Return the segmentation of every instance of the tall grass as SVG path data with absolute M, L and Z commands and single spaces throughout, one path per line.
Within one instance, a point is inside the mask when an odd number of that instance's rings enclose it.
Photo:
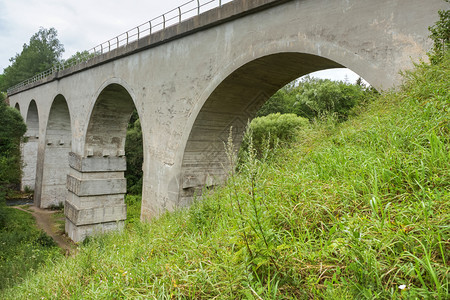
M 20 282 L 29 274 L 39 269 L 44 265 L 62 256 L 61 252 L 52 239 L 43 232 L 35 227 L 35 223 L 31 214 L 12 208 L 0 204 L 0 212 L 3 216 L 3 222 L 0 226 L 0 290 L 11 287 Z
M 83 244 L 77 256 L 60 260 L 28 278 L 15 287 L 2 292 L 0 298 L 99 299 L 121 298 L 256 299 L 407 299 L 424 298 L 448 299 L 449 287 L 450 230 L 449 113 L 449 57 L 436 66 L 419 65 L 414 72 L 404 74 L 407 79 L 401 91 L 385 93 L 349 121 L 339 125 L 332 121 L 318 122 L 300 131 L 297 142 L 290 147 L 280 147 L 258 158 L 249 150 L 247 158 L 239 173 L 232 176 L 227 185 L 210 192 L 187 209 L 165 214 L 149 223 L 143 224 L 134 218 L 125 231 L 96 237 Z

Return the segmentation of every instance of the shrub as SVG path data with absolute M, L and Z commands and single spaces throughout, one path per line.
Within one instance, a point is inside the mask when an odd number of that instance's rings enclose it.
M 433 49 L 429 54 L 431 62 L 435 64 L 440 62 L 445 55 L 449 51 L 450 45 L 450 10 L 440 10 L 438 13 L 440 18 L 435 25 L 429 27 L 429 31 L 431 32 L 430 37 L 433 41 Z M 449 2 L 449 0 L 444 1 Z
M 294 114 L 285 114 L 275 113 L 277 114 L 272 114 L 262 117 L 258 117 L 252 120 L 252 121 L 249 125 L 249 129 L 245 136 L 241 149 L 246 152 L 250 143 L 252 143 L 254 148 L 258 154 L 261 154 L 264 150 L 273 149 L 279 142 L 284 143 L 292 142 L 297 135 L 299 129 L 302 127 L 308 126 L 309 122 L 306 118 L 299 117 Z

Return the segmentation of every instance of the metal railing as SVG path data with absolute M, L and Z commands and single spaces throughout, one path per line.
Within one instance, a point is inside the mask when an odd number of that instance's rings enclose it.
M 191 0 L 163 14 L 127 31 L 80 54 L 74 58 L 62 61 L 55 65 L 51 68 L 32 77 L 8 89 L 6 93 L 10 94 L 15 93 L 23 87 L 50 76 L 57 72 L 85 62 L 95 57 L 128 45 L 150 35 L 165 29 L 170 26 L 178 24 L 190 18 L 201 14 L 202 13 L 221 6 L 235 0 Z

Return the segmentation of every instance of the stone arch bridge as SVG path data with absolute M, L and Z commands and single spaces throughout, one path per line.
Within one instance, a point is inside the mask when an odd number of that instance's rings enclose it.
M 146 220 L 162 212 L 189 205 L 195 193 L 200 193 L 202 188 L 222 183 L 226 175 L 222 165 L 226 159 L 223 144 L 227 139 L 230 126 L 234 127 L 234 142 L 239 145 L 247 122 L 270 96 L 287 83 L 310 72 L 331 68 L 349 67 L 378 89 L 387 89 L 400 84 L 399 70 L 411 68 L 412 62 L 423 58 L 431 45 L 427 28 L 437 20 L 437 11 L 449 5 L 439 0 L 235 0 L 148 35 L 128 44 L 8 92 L 9 104 L 19 109 L 28 126 L 28 142 L 23 144 L 23 185 L 35 189 L 35 205 L 43 208 L 65 202 L 66 231 L 75 242 L 94 232 L 122 227 L 127 214 L 124 202 L 126 160 L 124 147 L 127 125 L 131 114 L 136 107 L 141 123 L 144 143 L 143 182 L 141 219 Z

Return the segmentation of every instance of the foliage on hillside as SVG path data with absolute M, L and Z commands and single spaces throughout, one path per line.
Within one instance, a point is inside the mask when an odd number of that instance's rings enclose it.
M 56 245 L 54 241 L 42 231 L 37 229 L 35 225 L 35 221 L 30 214 L 13 208 L 5 207 L 0 207 L 0 272 L 2 280 L 0 280 L 0 290 L 13 286 L 21 281 L 25 277 L 57 257 L 62 257 L 61 251 Z
M 250 145 L 259 158 L 263 154 L 264 150 L 271 149 L 275 149 L 276 147 L 288 144 L 295 140 L 301 130 L 309 125 L 309 121 L 305 118 L 299 117 L 294 114 L 285 114 L 275 113 L 253 119 L 249 125 L 245 134 L 239 153 L 240 161 L 244 157 L 249 150 Z
M 434 25 L 429 27 L 430 37 L 433 41 L 433 50 L 429 53 L 430 59 L 432 63 L 439 63 L 450 49 L 450 10 L 439 10 L 438 12 L 439 16 L 439 20 Z M 449 0 L 443 0 L 446 2 L 450 2 Z
M 384 94 L 366 108 L 361 115 L 341 124 L 329 121 L 309 125 L 300 132 L 296 143 L 289 147 L 271 151 L 258 160 L 251 150 L 240 173 L 230 178 L 227 185 L 214 191 L 188 209 L 166 214 L 146 225 L 136 221 L 123 232 L 96 237 L 83 244 L 77 256 L 47 265 L 43 270 L 0 295 L 4 299 L 31 298 L 81 298 L 85 299 L 130 298 L 210 298 L 233 299 L 240 298 L 269 299 L 314 298 L 337 299 L 382 298 L 407 299 L 422 298 L 446 299 L 449 293 L 450 225 L 450 141 L 449 94 L 450 60 L 448 55 L 438 64 L 417 66 L 417 70 L 406 74 L 407 80 L 401 91 Z
M 352 84 L 340 81 L 341 82 L 332 81 L 328 79 L 318 79 L 307 76 L 299 81 L 295 81 L 287 85 L 281 89 L 270 98 L 257 113 L 258 117 L 266 116 L 275 113 L 287 114 L 291 113 L 301 117 L 307 118 L 311 121 L 325 115 L 334 114 L 338 120 L 345 121 L 352 112 L 352 108 L 364 101 L 369 101 L 372 96 L 377 92 L 370 87 L 362 86 L 360 78 L 356 84 Z
M 20 184 L 21 172 L 20 141 L 26 130 L 26 126 L 23 121 L 23 118 L 17 110 L 7 105 L 3 99 L 0 99 L 0 201 L 5 192 L 8 187 Z
M 0 272 L 2 280 L 0 282 L 0 289 L 11 286 L 19 281 L 30 272 L 42 266 L 47 260 L 49 256 L 52 257 L 57 256 L 59 252 L 52 239 L 39 230 L 35 229 L 33 217 L 26 213 L 5 206 L 5 196 L 14 188 L 19 186 L 21 177 L 21 167 L 20 144 L 22 138 L 26 130 L 26 126 L 19 112 L 15 109 L 6 105 L 2 98 L 0 104 Z

